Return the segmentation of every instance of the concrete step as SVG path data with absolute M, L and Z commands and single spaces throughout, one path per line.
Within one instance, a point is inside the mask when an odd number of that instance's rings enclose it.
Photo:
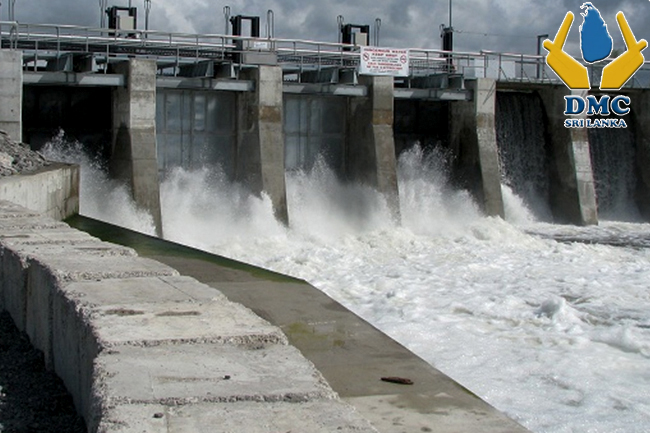
M 377 431 L 350 406 L 335 400 L 301 403 L 264 403 L 248 402 L 196 404 L 174 407 L 155 405 L 119 405 L 106 413 L 99 427 L 99 432 L 126 433 L 139 433 L 143 432 L 154 433 L 230 433 L 235 432 L 258 433 L 280 432 L 313 433 L 376 433 Z

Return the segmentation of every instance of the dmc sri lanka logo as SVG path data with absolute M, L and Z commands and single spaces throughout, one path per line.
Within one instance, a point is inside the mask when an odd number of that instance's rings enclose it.
M 637 41 L 622 11 L 615 16 L 626 46 L 626 50 L 602 69 L 600 90 L 620 90 L 643 64 L 645 59 L 642 53 L 649 43 L 643 39 Z M 574 19 L 574 14 L 568 11 L 557 33 L 554 42 L 548 39 L 544 41 L 543 46 L 547 50 L 546 63 L 560 78 L 569 89 L 580 90 L 591 90 L 588 68 L 564 51 L 564 46 Z M 586 2 L 580 8 L 586 10 L 582 15 L 584 20 L 580 28 L 580 45 L 584 61 L 589 64 L 595 64 L 608 58 L 613 50 L 613 41 L 606 24 L 599 11 L 591 2 Z M 630 97 L 623 95 L 612 96 L 604 95 L 599 99 L 593 95 L 589 95 L 584 98 L 575 95 L 565 96 L 565 115 L 578 115 L 586 112 L 587 116 L 598 114 L 609 117 L 610 111 L 619 116 L 629 113 Z M 628 127 L 623 119 L 615 118 L 594 119 L 566 119 L 565 127 Z

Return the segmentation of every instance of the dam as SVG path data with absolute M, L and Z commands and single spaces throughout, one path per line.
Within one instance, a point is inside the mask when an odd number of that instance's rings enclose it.
M 6 62 L 16 96 L 24 116 L 1 120 L 12 136 L 21 137 L 38 149 L 62 127 L 70 137 L 81 139 L 89 149 L 109 162 L 113 176 L 130 182 L 137 203 L 151 212 L 160 231 L 159 178 L 175 167 L 191 168 L 218 164 L 229 177 L 257 192 L 265 191 L 272 200 L 277 216 L 287 224 L 285 171 L 310 167 L 321 154 L 343 179 L 363 182 L 382 191 L 396 209 L 395 155 L 417 142 L 447 148 L 454 159 L 453 174 L 459 185 L 470 190 L 488 215 L 504 215 L 500 184 L 503 175 L 520 185 L 511 163 L 524 166 L 512 159 L 525 153 L 511 148 L 514 142 L 524 142 L 535 148 L 537 186 L 528 188 L 534 206 L 551 221 L 591 224 L 597 223 L 596 189 L 591 159 L 599 164 L 594 172 L 603 173 L 601 157 L 591 158 L 590 148 L 579 143 L 598 142 L 599 131 L 591 131 L 587 137 L 558 125 L 565 88 L 546 66 L 542 57 L 495 53 L 453 53 L 451 64 L 440 50 L 409 50 L 409 76 L 394 78 L 358 74 L 359 54 L 340 44 L 258 37 L 237 35 L 188 35 L 138 31 L 124 36 L 95 29 L 31 25 L 25 29 L 9 27 L 3 43 L 9 47 Z M 640 218 L 647 219 L 647 182 L 635 167 L 631 198 Z M 647 95 L 642 82 L 648 73 L 642 69 L 624 89 L 641 108 Z M 631 146 L 642 141 L 644 122 L 630 118 L 629 139 Z M 534 143 L 516 130 L 539 124 Z M 528 117 L 508 126 L 517 116 L 509 115 L 517 104 Z M 639 167 L 645 166 L 646 151 L 638 152 Z M 606 192 L 601 188 L 602 205 L 607 206 Z M 136 177 L 127 168 L 138 167 Z M 358 124 L 372 125 L 359 130 Z
M 454 274 L 466 275 L 466 297 L 480 296 L 478 288 L 485 286 L 533 290 L 527 281 L 520 288 L 514 280 L 489 272 L 496 267 L 512 270 L 523 281 L 536 270 L 524 261 L 557 248 L 568 257 L 580 248 L 534 241 L 495 220 L 481 221 L 480 215 L 505 216 L 508 201 L 503 184 L 528 201 L 527 207 L 542 220 L 593 226 L 602 207 L 615 216 L 618 204 L 596 202 L 598 197 L 616 197 L 625 190 L 624 205 L 634 209 L 633 217 L 644 219 L 643 170 L 642 121 L 635 123 L 620 140 L 635 147 L 619 158 L 635 170 L 624 170 L 621 190 L 613 190 L 610 149 L 593 143 L 613 141 L 597 134 L 577 134 L 553 125 L 561 115 L 558 105 L 567 90 L 546 72 L 538 74 L 541 57 L 492 53 L 458 53 L 451 72 L 444 52 L 410 50 L 414 74 L 406 79 L 362 76 L 354 72 L 359 55 L 343 45 L 268 39 L 255 46 L 256 37 L 190 37 L 191 42 L 173 40 L 181 35 L 136 32 L 135 39 L 89 29 L 36 26 L 22 33 L 15 23 L 17 30 L 8 32 L 2 63 L 18 74 L 9 78 L 24 113 L 19 119 L 0 119 L 8 130 L 12 127 L 37 149 L 46 144 L 59 127 L 104 161 L 114 179 L 126 180 L 136 205 L 151 214 L 153 234 L 294 274 L 299 272 L 320 283 L 323 268 L 336 277 L 316 285 L 340 299 L 380 297 L 377 305 L 352 301 L 356 313 L 377 319 L 393 338 L 428 332 L 417 325 L 427 313 L 425 308 L 404 309 L 409 300 L 394 280 L 405 280 L 415 288 L 412 298 L 435 305 L 427 291 L 444 298 L 448 289 L 463 293 L 464 284 L 454 279 Z M 474 337 L 477 349 L 456 363 L 471 365 L 481 350 L 502 357 L 478 342 L 480 333 L 497 332 L 515 341 L 515 333 L 503 323 L 530 320 L 534 326 L 544 327 L 548 321 L 567 331 L 567 336 L 529 336 L 543 346 L 572 339 L 569 328 L 592 322 L 582 314 L 606 319 L 609 315 L 570 289 L 581 277 L 572 275 L 568 262 L 560 261 L 556 271 L 568 292 L 558 298 L 541 294 L 526 302 L 513 300 L 517 307 L 496 300 L 475 302 L 448 301 L 453 314 L 493 318 L 470 328 L 453 328 L 450 335 L 431 324 L 439 349 L 464 331 Z M 210 215 L 216 204 L 239 203 L 216 190 L 209 175 L 201 179 L 200 168 L 218 164 L 225 181 L 242 185 L 255 196 L 250 207 L 265 218 L 259 229 L 286 241 L 230 237 L 217 241 L 208 235 L 222 225 L 218 215 Z M 428 245 L 422 256 L 441 264 L 440 283 L 419 284 L 392 251 L 407 234 L 387 230 L 401 220 L 404 227 L 436 236 L 447 256 L 433 254 L 437 247 Z M 566 406 L 581 403 L 580 376 L 562 380 L 539 373 L 540 382 L 566 390 Z M 645 352 L 643 321 L 631 313 L 640 326 L 620 331 L 625 351 L 642 356 Z M 100 238 L 119 244 L 120 233 L 81 219 L 70 223 Z M 605 246 L 586 253 L 587 263 L 605 270 L 605 284 L 613 284 L 616 274 L 601 257 Z M 626 252 L 620 258 L 623 276 L 642 269 L 643 253 Z M 181 215 L 178 186 L 192 184 L 193 216 Z M 514 243 L 522 262 L 483 247 L 486 241 Z M 286 322 L 279 325 L 298 348 L 306 330 Z M 326 322 L 307 329 L 343 344 Z M 408 249 L 409 263 L 424 274 L 430 265 Z M 331 250 L 331 231 L 350 242 L 342 251 Z M 494 260 L 494 265 L 459 247 L 464 241 Z M 130 244 L 141 257 L 166 255 L 159 250 Z M 268 321 L 280 321 L 262 303 L 251 309 Z M 246 305 L 246 297 L 260 296 L 226 289 L 224 295 Z M 627 89 L 635 101 L 645 101 L 645 89 L 641 86 Z M 615 333 L 590 337 L 613 347 L 617 338 Z M 398 328 L 390 318 L 406 316 L 412 328 Z M 192 237 L 173 221 L 202 228 Z M 348 401 L 358 400 L 357 409 L 374 405 L 351 392 Z M 306 226 L 316 229 L 309 244 L 299 230 Z M 361 231 L 365 240 L 347 238 L 349 226 Z M 420 340 L 417 354 L 433 352 Z M 518 315 L 517 308 L 530 310 L 530 318 Z M 339 269 L 323 267 L 335 257 Z M 468 275 L 453 264 L 457 261 L 468 267 Z M 532 119 L 540 119 L 541 126 L 528 128 Z M 431 154 L 446 162 L 437 168 Z M 589 306 L 586 312 L 580 310 L 578 298 Z M 354 267 L 368 268 L 363 274 L 355 273 Z M 534 154 L 522 142 L 535 144 Z M 264 257 L 254 249 L 273 252 Z M 381 254 L 363 254 L 368 248 Z M 471 238 L 462 230 L 471 227 Z M 440 316 L 454 322 L 456 316 Z

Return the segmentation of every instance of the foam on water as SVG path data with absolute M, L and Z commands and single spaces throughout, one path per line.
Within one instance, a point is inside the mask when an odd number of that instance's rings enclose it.
M 162 184 L 164 231 L 171 239 L 306 279 L 535 432 L 650 432 L 650 405 L 646 397 L 650 384 L 650 293 L 649 249 L 559 242 L 526 233 L 518 224 L 554 236 L 558 230 L 589 237 L 605 231 L 648 235 L 650 225 L 607 223 L 604 228 L 583 229 L 535 223 L 520 199 L 504 186 L 508 221 L 483 217 L 468 193 L 452 189 L 440 160 L 415 148 L 399 157 L 399 172 L 402 226 L 395 227 L 383 198 L 366 187 L 343 184 L 324 164 L 318 163 L 312 171 L 287 174 L 290 230 L 274 221 L 269 198 L 251 196 L 216 173 L 206 170 L 191 172 L 178 169 Z M 131 213 L 112 213 L 101 216 L 123 226 Z M 82 203 L 94 201 L 92 188 L 82 187 Z M 95 182 L 95 176 L 84 176 L 82 182 Z M 100 210 L 84 206 L 81 212 Z M 112 204 L 107 211 L 122 205 Z
M 98 158 L 85 154 L 81 143 L 74 141 L 67 140 L 62 129 L 59 134 L 45 145 L 41 152 L 49 160 L 66 162 L 80 165 L 81 198 L 80 205 L 80 214 L 103 221 L 117 223 L 123 227 L 149 234 L 155 234 L 153 219 L 149 213 L 137 207 L 133 201 L 127 187 L 123 184 L 109 178 L 106 168 Z

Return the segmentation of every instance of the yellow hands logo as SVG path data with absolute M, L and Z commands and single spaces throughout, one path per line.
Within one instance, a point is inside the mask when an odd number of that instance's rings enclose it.
M 619 11 L 616 16 L 617 22 L 626 44 L 626 51 L 603 68 L 600 90 L 618 90 L 630 79 L 643 64 L 645 59 L 641 52 L 647 47 L 648 43 L 643 39 L 637 41 L 623 13 Z M 542 45 L 549 52 L 546 59 L 548 65 L 570 89 L 590 89 L 590 82 L 587 68 L 564 51 L 564 46 L 575 16 L 572 12 L 567 12 L 563 22 L 558 31 L 554 41 L 546 39 Z
M 615 90 L 620 89 L 644 63 L 645 59 L 641 52 L 649 45 L 645 39 L 637 41 L 628 24 L 623 13 L 619 11 L 616 17 L 619 27 L 624 38 L 627 49 L 628 50 L 604 67 L 601 82 L 600 89 Z

